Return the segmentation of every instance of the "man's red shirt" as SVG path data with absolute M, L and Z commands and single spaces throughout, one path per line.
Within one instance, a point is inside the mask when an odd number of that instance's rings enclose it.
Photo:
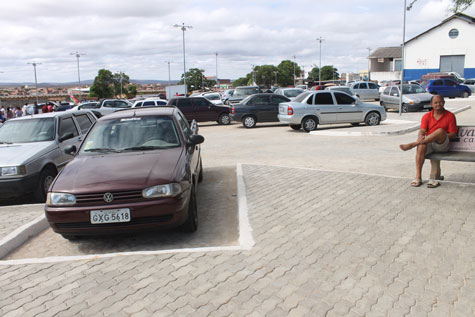
M 424 115 L 422 119 L 420 128 L 426 130 L 426 135 L 429 135 L 435 131 L 440 128 L 444 129 L 447 134 L 452 132 L 457 133 L 457 127 L 455 115 L 449 111 L 444 109 L 442 116 L 437 120 L 434 116 L 434 109 Z

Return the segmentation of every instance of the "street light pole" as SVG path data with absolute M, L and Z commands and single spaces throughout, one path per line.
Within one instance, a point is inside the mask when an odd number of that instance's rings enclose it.
M 39 103 L 38 98 L 38 90 L 37 79 L 36 66 L 41 64 L 42 63 L 34 62 L 29 62 L 27 63 L 33 65 L 34 71 L 35 80 L 36 96 L 36 101 L 37 105 Z
M 368 81 L 372 80 L 371 79 L 370 74 L 370 67 L 371 65 L 370 60 L 370 56 L 371 48 L 368 47 L 367 49 L 368 51 Z
M 275 81 L 276 87 L 278 85 L 277 80 L 277 73 L 279 72 L 275 71 L 274 70 L 275 77 Z
M 183 54 L 184 68 L 184 72 L 183 77 L 184 75 L 185 96 L 187 96 L 187 92 L 186 75 L 186 68 L 185 49 L 185 31 L 192 28 L 192 26 L 187 26 L 182 23 L 182 25 L 176 24 L 173 26 L 181 29 L 183 34 Z
M 321 55 L 322 57 L 321 48 L 322 43 L 324 40 L 324 38 L 320 37 L 315 40 L 319 41 L 320 47 L 320 58 L 319 75 L 319 87 L 321 84 Z
M 400 89 L 399 98 L 400 96 L 399 105 L 399 115 L 400 117 L 402 113 L 403 95 L 403 89 L 404 69 L 404 65 L 405 57 L 404 59 L 405 51 L 405 38 L 406 18 L 406 11 L 409 11 L 412 7 L 415 1 L 412 2 L 408 8 L 406 5 L 406 0 L 404 0 L 404 9 L 403 30 L 403 36 L 401 56 L 401 64 L 400 85 Z
M 216 57 L 216 84 L 219 91 L 220 88 L 218 76 L 218 52 L 215 53 Z
M 294 74 L 294 88 L 296 84 L 296 72 L 295 74 L 296 70 L 295 68 L 296 62 L 296 57 L 295 55 L 293 56 L 294 60 L 293 66 Z
M 170 63 L 171 63 L 170 61 L 166 61 L 166 62 L 168 65 L 168 84 L 170 87 L 171 83 L 170 70 Z
M 81 86 L 80 73 L 79 60 L 80 56 L 87 55 L 84 53 L 79 53 L 76 51 L 77 52 L 73 52 L 69 54 L 72 55 L 76 56 L 77 60 L 77 67 L 78 75 L 79 93 L 79 100 L 82 101 L 82 95 Z

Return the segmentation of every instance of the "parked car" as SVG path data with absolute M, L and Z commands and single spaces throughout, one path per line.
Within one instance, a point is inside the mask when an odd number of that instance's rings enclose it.
M 379 100 L 379 87 L 377 84 L 370 82 L 363 82 L 359 82 L 351 83 L 350 88 L 357 97 L 361 100 Z
M 87 110 L 73 112 L 55 112 L 11 119 L 6 122 L 0 130 L 0 198 L 4 199 L 24 196 L 32 193 L 37 201 L 45 201 L 46 193 L 55 176 L 72 159 L 62 151 L 70 145 L 78 146 L 82 139 L 96 119 L 94 115 Z
M 304 131 L 309 132 L 316 129 L 319 124 L 350 123 L 355 126 L 363 122 L 370 126 L 379 125 L 381 121 L 386 120 L 387 113 L 382 106 L 363 103 L 360 100 L 340 91 L 317 91 L 315 92 L 305 92 L 300 95 L 293 101 L 280 104 L 278 117 L 280 122 L 289 125 L 293 129 L 298 131 L 301 127 Z
M 298 95 L 304 91 L 303 89 L 299 88 L 279 88 L 273 93 L 284 96 L 290 99 L 291 100 L 295 99 Z
M 98 111 L 103 115 L 106 115 L 114 112 L 120 110 L 126 109 L 131 107 L 132 105 L 128 100 L 118 99 L 101 99 L 98 101 L 98 105 L 96 109 Z
M 438 94 L 444 97 L 454 98 L 457 97 L 467 98 L 471 95 L 471 91 L 469 87 L 462 85 L 458 84 L 455 80 L 447 78 L 441 78 L 439 79 L 431 80 L 427 86 L 426 91 L 432 94 Z
M 470 88 L 472 93 L 475 93 L 475 78 L 471 78 L 473 79 L 466 79 L 463 84 L 464 85 Z
M 132 108 L 149 107 L 166 106 L 168 101 L 160 98 L 148 98 L 144 100 L 138 100 L 133 103 Z
M 299 88 L 303 90 L 307 90 L 308 89 L 308 85 L 304 84 L 300 84 L 302 85 L 296 85 L 296 88 Z
M 225 90 L 222 96 L 222 99 L 224 104 L 228 104 L 228 102 L 229 98 L 233 95 L 234 91 L 234 89 L 228 89 L 226 90 Z
M 211 102 L 216 105 L 223 105 L 223 100 L 222 102 L 221 97 L 219 93 L 217 92 L 213 92 L 211 93 L 203 93 L 202 96 Z
M 251 95 L 262 92 L 258 86 L 240 86 L 235 88 L 233 95 L 229 98 L 228 103 L 230 105 L 241 102 L 243 99 Z
M 347 86 L 328 86 L 330 87 L 326 87 L 325 90 L 337 91 L 341 91 L 346 93 L 350 95 L 350 96 L 354 96 L 354 94 L 352 90 Z
M 432 95 L 426 92 L 423 88 L 418 85 L 403 84 L 403 95 L 401 111 L 405 113 L 411 111 L 420 111 L 431 107 L 430 103 Z M 400 86 L 391 86 L 386 88 L 380 96 L 380 105 L 384 107 L 386 110 L 390 109 L 394 109 L 399 110 L 400 96 Z
M 67 239 L 73 239 L 83 235 L 106 234 L 161 228 L 181 227 L 185 232 L 193 232 L 197 230 L 198 222 L 196 196 L 196 190 L 198 183 L 203 177 L 200 145 L 205 139 L 197 133 L 199 128 L 194 120 L 190 126 L 182 113 L 176 107 L 154 107 L 137 110 L 127 110 L 113 113 L 98 120 L 79 148 L 74 145 L 68 147 L 65 152 L 75 155 L 73 160 L 60 172 L 50 187 L 45 207 L 46 218 L 54 231 L 61 234 Z
M 444 78 L 448 79 L 452 79 L 457 82 L 458 82 L 456 77 L 453 75 L 448 73 L 442 72 L 435 72 L 433 73 L 428 73 L 422 76 L 421 77 L 420 82 L 421 86 L 425 89 L 427 88 L 427 86 L 431 80 Z
M 231 118 L 235 121 L 242 122 L 243 126 L 247 128 L 254 128 L 257 122 L 278 122 L 279 120 L 277 116 L 279 112 L 279 104 L 283 102 L 287 102 L 291 100 L 285 96 L 269 93 L 261 93 L 249 96 L 242 101 L 241 103 L 235 104 L 231 107 Z
M 230 115 L 230 110 L 229 106 L 221 105 L 216 105 L 212 103 L 204 97 L 174 97 L 168 100 L 167 106 L 175 106 L 179 108 L 189 121 L 195 120 L 198 122 L 217 121 L 220 124 L 225 125 L 230 124 L 231 120 Z

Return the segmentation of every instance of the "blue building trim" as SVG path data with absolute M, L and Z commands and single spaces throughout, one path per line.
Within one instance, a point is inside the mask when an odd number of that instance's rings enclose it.
M 428 73 L 434 72 L 438 72 L 441 70 L 439 69 L 405 69 L 404 72 L 404 81 L 415 80 L 420 80 L 420 78 L 424 75 Z M 475 78 L 475 68 L 464 68 L 464 74 L 459 74 L 462 76 L 467 79 L 470 78 Z

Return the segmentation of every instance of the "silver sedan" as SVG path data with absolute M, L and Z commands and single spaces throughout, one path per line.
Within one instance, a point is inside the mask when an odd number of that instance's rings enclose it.
M 403 84 L 403 102 L 401 112 L 418 111 L 423 110 L 426 108 L 431 108 L 430 103 L 432 96 L 431 94 L 426 92 L 423 88 L 418 85 L 412 84 Z M 390 86 L 385 88 L 383 92 L 380 96 L 380 105 L 386 109 L 394 109 L 398 110 L 400 101 L 400 91 L 399 86 Z
M 293 101 L 279 104 L 279 112 L 278 117 L 280 122 L 289 125 L 293 129 L 298 131 L 301 127 L 304 131 L 309 132 L 316 129 L 319 124 L 350 123 L 353 125 L 357 125 L 361 123 L 365 123 L 370 126 L 377 125 L 382 121 L 386 119 L 386 111 L 382 106 L 363 103 L 347 94 L 339 91 L 316 91 L 314 92 L 305 92 L 301 94 Z

